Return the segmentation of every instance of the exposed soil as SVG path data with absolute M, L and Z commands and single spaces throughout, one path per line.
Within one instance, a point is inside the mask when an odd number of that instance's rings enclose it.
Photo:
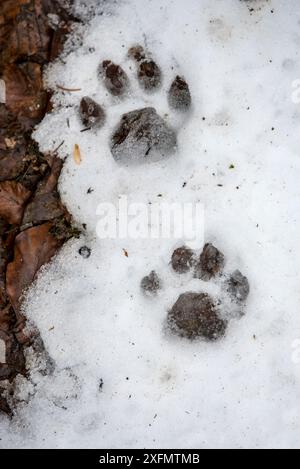
M 244 302 L 247 298 L 249 294 L 250 288 L 248 280 L 239 270 L 235 270 L 230 276 L 226 283 L 227 290 L 233 300 L 235 300 L 239 302 Z
M 149 275 L 145 276 L 141 281 L 141 288 L 144 293 L 148 295 L 149 294 L 156 294 L 157 292 L 161 287 L 161 282 L 158 276 L 155 271 L 151 271 Z
M 44 89 L 42 78 L 43 67 L 58 56 L 61 51 L 67 34 L 72 24 L 76 19 L 69 13 L 70 2 L 51 0 L 2 0 L 0 7 L 0 79 L 4 80 L 6 91 L 5 103 L 0 103 L 0 339 L 5 342 L 6 352 L 5 363 L 0 363 L 0 411 L 12 416 L 13 410 L 9 406 L 5 390 L 4 382 L 13 384 L 15 377 L 19 374 L 26 376 L 27 371 L 24 348 L 33 344 L 37 337 L 34 332 L 30 337 L 24 330 L 26 319 L 21 312 L 21 301 L 24 290 L 30 286 L 41 266 L 50 260 L 66 240 L 78 232 L 72 227 L 71 218 L 60 200 L 57 185 L 63 162 L 54 154 L 42 154 L 30 136 L 35 125 L 39 123 L 50 108 L 50 94 Z M 55 28 L 49 21 L 48 14 L 56 15 L 59 19 Z
M 129 80 L 124 70 L 118 65 L 109 60 L 104 60 L 99 68 L 99 74 L 103 77 L 104 83 L 108 91 L 114 96 L 121 96 L 125 93 L 128 88 L 129 84 Z
M 159 87 L 161 83 L 161 71 L 157 64 L 152 60 L 143 60 L 140 64 L 138 70 L 138 79 L 142 87 L 146 90 L 151 90 L 155 89 Z
M 225 260 L 224 255 L 214 246 L 210 243 L 206 243 L 200 255 L 199 261 L 195 269 L 195 277 L 207 281 L 214 277 L 221 272 L 224 266 Z
M 217 340 L 224 336 L 227 326 L 227 322 L 220 318 L 215 304 L 212 298 L 206 293 L 187 292 L 180 295 L 176 302 L 168 314 L 168 323 L 171 330 L 180 336 L 190 339 L 194 339 L 201 337 L 211 341 Z
M 118 125 L 112 137 L 111 144 L 111 152 L 116 161 L 127 164 L 131 162 L 143 161 L 147 157 L 152 156 L 152 151 L 159 153 L 160 156 L 164 156 L 174 151 L 176 147 L 176 135 L 173 129 L 169 127 L 162 117 L 159 116 L 154 108 L 149 107 L 132 111 L 127 113 L 122 116 Z
M 188 84 L 182 77 L 176 76 L 170 87 L 168 94 L 168 101 L 171 108 L 181 111 L 185 111 L 189 109 L 191 105 L 191 96 Z
M 171 260 L 171 263 L 173 270 L 179 273 L 185 273 L 189 271 L 194 264 L 195 263 L 195 259 L 194 252 L 189 248 L 185 246 L 183 246 L 178 248 L 173 252 Z
M 105 120 L 105 113 L 102 107 L 92 99 L 89 97 L 82 97 L 80 104 L 80 117 L 83 124 L 86 128 L 100 127 L 104 124 Z
M 136 61 L 137 65 L 137 77 L 140 84 L 142 88 L 146 91 L 153 91 L 157 89 L 161 84 L 162 77 L 162 73 L 160 68 L 157 64 L 151 57 L 148 52 L 145 51 L 142 46 L 137 45 L 130 48 L 128 52 L 129 57 Z

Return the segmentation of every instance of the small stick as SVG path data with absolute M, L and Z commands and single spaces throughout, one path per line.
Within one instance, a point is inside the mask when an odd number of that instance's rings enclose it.
M 55 154 L 56 154 L 60 147 L 64 144 L 64 139 L 53 152 Z

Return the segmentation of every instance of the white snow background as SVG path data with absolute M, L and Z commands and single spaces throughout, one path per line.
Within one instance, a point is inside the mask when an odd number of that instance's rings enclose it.
M 42 376 L 33 360 L 30 380 L 19 379 L 18 389 L 19 409 L 13 421 L 0 417 L 0 447 L 193 448 L 300 447 L 300 362 L 299 358 L 300 318 L 299 260 L 300 152 L 299 139 L 300 105 L 293 101 L 293 81 L 300 78 L 300 6 L 298 0 L 247 1 L 231 0 L 128 0 L 113 2 L 100 2 L 97 15 L 80 32 L 83 44 L 69 50 L 47 70 L 45 78 L 49 88 L 56 89 L 53 112 L 44 118 L 34 135 L 42 151 L 52 151 L 63 141 L 58 153 L 66 159 L 59 186 L 63 201 L 79 224 L 86 223 L 87 229 L 81 240 L 70 240 L 58 255 L 41 273 L 28 294 L 25 309 L 28 318 L 36 324 L 55 367 L 53 374 Z M 205 206 L 205 237 L 225 253 L 228 271 L 238 268 L 248 277 L 251 289 L 244 318 L 231 321 L 225 338 L 218 342 L 188 341 L 166 334 L 163 327 L 167 312 L 180 293 L 193 289 L 217 294 L 219 285 L 192 279 L 190 274 L 179 275 L 171 270 L 169 263 L 176 241 L 99 240 L 95 233 L 97 205 L 101 202 L 117 202 L 122 193 L 135 202 L 156 202 L 160 199 L 167 202 L 200 201 Z M 177 153 L 165 161 L 131 167 L 120 166 L 113 160 L 109 147 L 110 136 L 122 113 L 145 106 L 154 106 L 173 125 L 179 127 Z M 146 45 L 163 71 L 163 85 L 158 93 L 144 95 L 137 82 L 134 65 L 127 57 L 127 48 L 136 43 Z M 106 58 L 122 65 L 132 81 L 129 95 L 120 102 L 108 95 L 97 74 L 97 66 Z M 168 108 L 166 93 L 175 74 L 183 75 L 189 84 L 193 101 L 192 113 L 181 123 Z M 104 106 L 107 114 L 106 126 L 98 131 L 83 132 L 78 117 L 78 102 L 87 94 Z M 140 290 L 140 279 L 154 268 L 163 280 L 163 289 L 155 299 L 145 297 Z M 75 165 L 72 155 L 74 143 L 79 144 L 83 158 L 81 165 Z M 77 253 L 82 244 L 92 248 L 92 255 L 86 260 Z M 57 90 L 56 84 L 82 91 L 70 93 Z

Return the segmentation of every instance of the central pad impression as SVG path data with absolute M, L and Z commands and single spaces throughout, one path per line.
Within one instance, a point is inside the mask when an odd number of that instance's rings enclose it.
M 216 307 L 213 300 L 208 294 L 204 293 L 187 292 L 180 295 L 176 302 L 168 314 L 168 323 L 171 329 L 180 336 L 192 339 L 199 337 L 201 337 L 211 341 L 216 340 L 224 336 L 227 326 L 227 322 L 219 317 Z
M 123 115 L 117 128 L 112 136 L 111 143 L 111 151 L 114 158 L 118 161 L 124 163 L 138 163 L 149 157 L 157 159 L 166 156 L 176 150 L 176 134 L 157 113 L 154 108 L 149 107 L 130 112 Z

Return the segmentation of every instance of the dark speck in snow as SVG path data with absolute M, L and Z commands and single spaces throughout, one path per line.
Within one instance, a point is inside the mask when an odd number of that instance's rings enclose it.
M 90 257 L 91 253 L 91 249 L 90 248 L 86 246 L 82 246 L 79 250 L 80 251 L 78 251 L 81 256 L 86 259 Z

